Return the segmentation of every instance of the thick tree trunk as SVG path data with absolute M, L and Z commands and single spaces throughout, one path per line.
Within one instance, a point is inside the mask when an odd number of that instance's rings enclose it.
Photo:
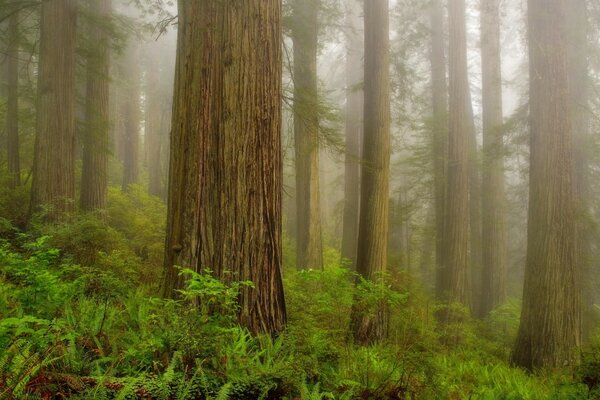
M 430 12 L 431 46 L 430 54 L 432 97 L 432 149 L 434 173 L 435 236 L 436 287 L 440 290 L 443 286 L 443 241 L 445 213 L 446 183 L 448 147 L 448 89 L 446 75 L 446 68 L 444 34 L 444 12 L 441 0 L 432 0 Z M 439 298 L 443 293 L 438 293 Z
M 281 4 L 279 0 L 247 0 L 234 6 L 220 0 L 193 2 L 179 0 L 180 23 L 173 130 L 170 195 L 165 294 L 172 295 L 172 288 L 179 286 L 173 266 L 178 259 L 198 270 L 211 270 L 214 275 L 224 281 L 252 281 L 255 287 L 243 289 L 240 297 L 239 322 L 255 333 L 261 332 L 276 333 L 283 329 L 286 319 L 281 272 L 282 254 L 281 195 L 282 191 L 281 116 Z
M 578 358 L 577 348 L 581 342 L 581 301 L 578 277 L 578 226 L 574 163 L 574 143 L 569 92 L 569 74 L 565 15 L 572 2 L 565 0 L 529 0 L 530 88 L 531 150 L 528 243 L 521 322 L 513 357 L 513 363 L 528 369 L 547 367 L 560 367 L 575 363 Z
M 19 95 L 18 91 L 19 75 L 19 13 L 15 12 L 9 19 L 8 34 L 8 46 L 6 58 L 7 68 L 7 97 L 6 120 L 7 154 L 9 181 L 10 188 L 15 188 L 21 184 L 20 169 L 20 156 L 18 112 L 18 99 Z
M 110 107 L 109 103 L 110 71 L 110 38 L 108 33 L 104 28 L 93 22 L 90 27 L 90 43 L 94 44 L 94 50 L 89 53 L 87 61 L 86 117 L 85 135 L 83 142 L 83 159 L 81 193 L 81 209 L 87 211 L 91 211 L 105 208 L 108 188 L 108 162 L 110 151 Z M 109 17 L 111 12 L 111 0 L 98 0 L 90 2 L 93 15 L 104 19 Z
M 570 102 L 575 149 L 575 163 L 576 187 L 579 203 L 579 231 L 578 235 L 580 256 L 578 260 L 582 286 L 584 303 L 584 310 L 582 322 L 584 339 L 588 339 L 593 330 L 592 321 L 594 310 L 594 291 L 593 286 L 596 279 L 592 269 L 592 236 L 594 228 L 590 211 L 591 200 L 590 196 L 590 161 L 593 144 L 590 136 L 589 87 L 590 81 L 588 69 L 588 14 L 586 0 L 574 0 L 569 3 L 566 15 L 569 36 L 568 40 L 569 78 Z
M 319 184 L 319 136 L 317 58 L 318 34 L 318 0 L 293 0 L 293 14 L 294 21 L 292 33 L 294 53 L 294 124 L 296 175 L 297 246 L 297 268 L 301 269 L 308 268 L 323 269 L 322 241 Z
M 482 253 L 483 259 L 482 266 L 481 297 L 479 313 L 483 317 L 506 300 L 507 267 L 506 262 L 507 254 L 505 216 L 503 120 L 500 33 L 500 0 L 482 0 L 481 7 L 482 86 L 483 112 L 483 157 L 482 168 L 483 172 L 482 189 Z
M 141 116 L 140 93 L 140 84 L 139 49 L 136 44 L 131 44 L 128 49 L 125 64 L 127 87 L 127 92 L 124 97 L 124 143 L 123 166 L 123 175 L 122 188 L 124 191 L 128 189 L 129 185 L 139 183 L 140 157 L 140 126 Z
M 358 233 L 360 198 L 360 172 L 361 144 L 363 128 L 364 94 L 362 86 L 364 75 L 364 62 L 363 58 L 364 48 L 360 7 L 357 1 L 352 0 L 348 6 L 346 12 L 346 99 L 345 122 L 345 161 L 343 230 L 341 254 L 343 259 L 348 260 L 352 269 L 356 268 L 356 260 Z
M 473 129 L 467 66 L 466 22 L 465 15 L 465 0 L 449 0 L 449 29 L 450 33 L 449 54 L 449 118 L 448 155 L 446 197 L 446 205 L 444 229 L 443 268 L 440 286 L 437 291 L 443 300 L 468 304 L 467 285 L 470 208 L 469 196 L 470 192 L 469 182 L 470 170 L 470 143 Z
M 41 2 L 41 30 L 38 83 L 37 131 L 35 147 L 34 166 L 31 207 L 33 212 L 39 211 L 42 206 L 48 206 L 47 218 L 55 221 L 67 212 L 73 210 L 75 193 L 75 57 L 76 14 L 76 2 L 72 0 L 55 0 Z
M 389 196 L 390 140 L 389 49 L 389 5 L 387 0 L 366 0 L 364 5 L 365 31 L 364 127 L 363 162 L 361 185 L 361 202 L 357 259 L 357 272 L 366 280 L 379 281 L 387 268 Z M 357 343 L 365 344 L 381 340 L 387 335 L 387 308 L 383 305 L 372 313 L 366 312 L 355 304 L 352 314 L 352 329 Z

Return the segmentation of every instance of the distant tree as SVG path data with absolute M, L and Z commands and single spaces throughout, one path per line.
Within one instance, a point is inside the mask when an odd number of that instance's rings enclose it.
M 281 106 L 282 93 L 281 0 L 249 0 L 234 3 L 217 0 L 194 2 L 179 0 L 179 34 L 172 141 L 166 271 L 163 293 L 170 297 L 181 283 L 177 276 L 176 265 L 187 266 L 198 271 L 210 271 L 223 282 L 252 281 L 253 287 L 244 288 L 240 296 L 239 321 L 252 332 L 279 333 L 287 322 L 281 274 L 282 252 L 282 227 L 281 204 L 282 189 Z
M 9 180 L 9 184 L 11 188 L 15 188 L 21 184 L 21 178 L 19 134 L 19 90 L 18 86 L 19 82 L 19 42 L 20 38 L 19 29 L 19 12 L 15 11 L 9 18 L 8 29 L 8 46 L 6 55 L 7 71 L 7 95 L 6 118 L 7 154 Z
M 530 121 L 531 125 L 529 215 L 527 255 L 521 322 L 512 360 L 517 365 L 531 370 L 547 367 L 559 367 L 576 363 L 578 358 L 578 347 L 581 342 L 581 299 L 578 272 L 578 212 L 575 183 L 573 122 L 570 104 L 566 12 L 573 5 L 567 0 L 546 1 L 542 0 L 529 0 L 528 9 L 530 80 Z
M 318 18 L 319 0 L 293 0 L 293 14 L 292 35 L 294 54 L 293 72 L 294 92 L 294 125 L 296 176 L 297 246 L 297 267 L 301 269 L 308 268 L 323 269 L 320 195 L 319 188 L 319 129 L 317 59 L 318 39 Z
M 125 77 L 127 86 L 124 95 L 123 113 L 124 123 L 123 164 L 123 174 L 122 189 L 126 191 L 129 185 L 139 183 L 140 157 L 140 134 L 141 112 L 141 104 L 140 83 L 141 79 L 140 50 L 137 44 L 130 38 L 130 43 L 126 51 L 124 63 Z
M 148 151 L 147 160 L 149 180 L 149 193 L 154 196 L 161 197 L 163 193 L 162 182 L 162 154 L 163 118 L 163 101 L 162 96 L 165 94 L 161 82 L 161 64 L 163 64 L 158 44 L 152 43 L 148 52 L 150 57 L 147 62 L 146 79 L 146 119 L 145 134 Z
M 110 68 L 110 35 L 106 26 L 102 26 L 111 15 L 112 0 L 97 0 L 90 2 L 90 13 L 94 18 L 89 27 L 89 47 L 87 61 L 86 109 L 86 119 L 85 134 L 83 142 L 83 160 L 81 190 L 81 210 L 91 211 L 105 208 L 108 188 L 108 161 L 111 150 L 110 135 L 110 110 L 109 106 Z
M 389 0 L 365 0 L 364 8 L 365 52 L 364 103 L 364 125 L 363 164 L 361 182 L 360 216 L 357 258 L 357 272 L 366 280 L 377 281 L 381 279 L 387 268 L 389 196 L 389 178 L 391 142 L 390 129 L 390 90 L 389 67 Z M 353 307 L 352 318 L 352 328 L 355 340 L 359 343 L 366 344 L 381 340 L 387 335 L 387 309 L 383 304 L 374 314 L 365 312 L 358 307 Z
M 73 209 L 75 192 L 75 45 L 77 12 L 75 0 L 55 0 L 41 2 L 41 26 L 39 52 L 37 130 L 35 149 L 31 206 L 34 213 L 44 206 L 49 206 L 48 219 L 55 220 Z
M 504 163 L 502 85 L 500 39 L 500 0 L 481 0 L 481 42 L 482 64 L 483 132 L 483 157 L 482 204 L 482 248 L 483 252 L 480 312 L 484 316 L 506 299 L 507 261 L 505 218 Z
M 434 189 L 436 248 L 436 287 L 441 290 L 443 277 L 443 248 L 444 242 L 443 238 L 444 230 L 446 187 L 446 177 L 448 142 L 448 90 L 446 72 L 444 22 L 444 10 L 441 0 L 432 0 L 430 8 L 430 22 L 431 42 L 430 57 L 432 97 L 432 145 L 434 173 Z
M 343 232 L 341 254 L 343 259 L 349 260 L 355 269 L 357 248 L 360 202 L 360 172 L 361 146 L 363 127 L 364 95 L 363 91 L 364 67 L 363 55 L 364 51 L 364 41 L 362 29 L 363 22 L 360 16 L 361 5 L 355 0 L 350 0 L 346 8 L 346 24 L 345 28 L 346 44 L 346 99 L 345 122 L 345 156 L 344 197 Z
M 465 0 L 449 0 L 448 6 L 450 39 L 449 46 L 449 119 L 445 222 L 444 227 L 443 271 L 437 291 L 444 300 L 460 302 L 468 305 L 467 284 L 470 208 L 469 198 L 470 194 L 469 179 L 471 171 L 469 166 L 470 152 L 473 125 L 467 66 L 466 19 Z

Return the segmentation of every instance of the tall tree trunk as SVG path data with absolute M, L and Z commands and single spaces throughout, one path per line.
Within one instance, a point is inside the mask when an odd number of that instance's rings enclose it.
M 432 97 L 432 147 L 434 174 L 435 235 L 436 288 L 441 290 L 443 286 L 443 258 L 445 207 L 448 146 L 448 89 L 447 85 L 444 34 L 444 11 L 441 0 L 432 0 L 430 12 L 431 46 L 430 54 Z M 443 293 L 438 293 L 439 298 Z
M 578 357 L 577 348 L 581 342 L 581 302 L 578 278 L 577 207 L 575 188 L 574 149 L 569 92 L 569 74 L 565 15 L 572 2 L 565 0 L 529 0 L 528 6 L 529 20 L 530 95 L 531 149 L 528 242 L 521 323 L 513 355 L 513 363 L 525 368 L 559 367 L 575 363 Z
M 470 172 L 469 179 L 469 262 L 470 275 L 468 273 L 467 291 L 470 295 L 468 304 L 473 312 L 477 315 L 481 296 L 482 263 L 482 180 L 480 155 L 471 97 L 469 92 L 469 123 L 471 124 L 469 146 L 469 168 Z
M 19 139 L 18 106 L 19 60 L 19 13 L 15 12 L 9 19 L 8 35 L 7 64 L 7 98 L 6 121 L 7 151 L 7 155 L 9 179 L 9 184 L 11 188 L 15 188 L 21 184 L 20 169 L 20 153 Z
M 357 272 L 366 280 L 379 281 L 387 268 L 389 195 L 390 140 L 389 48 L 389 0 L 366 0 L 364 5 L 365 31 L 364 128 L 363 159 L 364 163 L 362 171 L 359 232 L 357 256 Z M 386 336 L 388 322 L 386 306 L 382 305 L 373 313 L 365 312 L 356 303 L 352 311 L 352 326 L 355 339 L 358 343 L 365 344 L 381 340 Z
M 90 26 L 90 43 L 94 45 L 94 50 L 89 52 L 87 62 L 86 115 L 85 135 L 83 142 L 83 158 L 81 192 L 81 210 L 90 211 L 105 208 L 108 188 L 108 162 L 110 151 L 110 107 L 109 103 L 110 73 L 110 38 L 108 32 L 96 22 L 92 22 Z M 98 0 L 90 2 L 92 15 L 103 19 L 109 18 L 111 11 L 111 0 Z
M 580 209 L 579 216 L 578 235 L 580 256 L 578 260 L 583 292 L 584 306 L 584 312 L 582 322 L 584 338 L 588 338 L 593 327 L 590 320 L 594 311 L 594 292 L 593 287 L 594 275 L 591 269 L 592 245 L 591 237 L 593 229 L 590 212 L 590 181 L 589 168 L 590 152 L 593 148 L 590 135 L 589 90 L 588 54 L 587 50 L 588 38 L 587 4 L 585 0 L 574 0 L 569 3 L 566 16 L 569 35 L 568 40 L 569 78 L 570 102 L 575 149 L 575 160 L 576 186 Z
M 167 252 L 178 251 L 187 258 L 198 257 L 191 266 L 200 271 L 210 269 L 215 276 L 226 282 L 237 280 L 253 282 L 254 288 L 244 288 L 240 296 L 239 322 L 255 333 L 261 332 L 276 333 L 283 329 L 286 319 L 281 273 L 282 253 L 282 226 L 281 203 L 282 182 L 281 125 L 281 0 L 247 0 L 232 7 L 229 3 L 218 0 L 195 2 L 179 0 L 180 23 L 177 76 L 173 123 L 173 148 L 171 164 L 171 177 L 181 176 L 170 185 L 169 236 L 167 240 Z M 190 164 L 200 162 L 194 167 L 198 174 L 185 174 L 186 170 L 179 170 L 181 162 L 173 159 L 179 155 Z M 197 219 L 195 224 L 189 224 L 193 231 L 186 231 L 180 220 L 183 212 Z M 198 157 L 188 158 L 187 150 L 198 151 Z M 198 117 L 191 121 L 180 117 L 186 114 Z M 166 271 L 173 270 L 173 264 L 167 259 Z M 190 239 L 191 245 L 179 242 L 179 238 Z M 184 147 L 188 142 L 197 145 L 192 148 Z M 197 184 L 197 193 L 189 191 Z M 165 287 L 176 286 L 167 281 Z
M 482 213 L 482 270 L 480 315 L 484 316 L 506 300 L 507 267 L 506 263 L 507 253 L 505 219 L 503 119 L 500 32 L 500 0 L 481 0 L 482 95 L 483 107 L 483 148 Z
M 146 78 L 146 99 L 147 103 L 146 116 L 146 124 L 145 133 L 148 145 L 148 163 L 149 185 L 149 194 L 160 197 L 162 193 L 161 143 L 162 145 L 163 124 L 162 99 L 163 93 L 162 86 L 158 83 L 161 81 L 160 58 L 160 49 L 154 48 L 149 51 L 150 56 L 148 63 Z
M 39 211 L 41 206 L 49 206 L 47 218 L 53 220 L 59 219 L 66 212 L 73 210 L 75 193 L 75 63 L 76 5 L 75 0 L 55 0 L 41 2 L 41 29 L 38 83 L 37 131 L 36 135 L 31 208 L 33 212 Z
M 467 65 L 466 21 L 465 14 L 465 0 L 449 0 L 449 29 L 450 33 L 449 52 L 449 112 L 448 155 L 446 196 L 446 207 L 444 229 L 443 268 L 440 286 L 437 291 L 443 300 L 459 302 L 467 305 L 468 299 L 466 287 L 467 281 L 468 262 L 470 207 L 469 197 L 470 193 L 469 181 L 470 171 L 470 144 L 473 128 Z
M 364 94 L 362 86 L 364 75 L 364 63 L 363 59 L 364 47 L 359 5 L 356 0 L 351 0 L 346 11 L 346 97 L 345 124 L 345 161 L 343 230 L 341 254 L 343 259 L 348 260 L 352 269 L 356 268 L 356 260 L 359 218 L 360 196 L 360 172 L 361 144 L 363 128 Z
M 127 83 L 127 92 L 125 96 L 124 113 L 124 147 L 123 176 L 122 189 L 125 191 L 131 184 L 135 184 L 139 182 L 140 157 L 140 122 L 141 118 L 140 91 L 140 84 L 139 49 L 136 44 L 130 44 L 125 62 L 125 66 Z
M 296 175 L 297 242 L 297 268 L 302 269 L 306 268 L 323 269 L 319 182 L 319 136 L 317 58 L 318 36 L 318 14 L 319 0 L 294 0 L 293 5 L 294 23 L 292 33 L 294 53 L 294 124 Z

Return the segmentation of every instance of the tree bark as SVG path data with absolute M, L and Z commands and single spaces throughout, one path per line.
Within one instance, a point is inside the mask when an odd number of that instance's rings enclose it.
M 580 285 L 578 281 L 578 229 L 574 161 L 574 144 L 572 119 L 569 94 L 569 68 L 565 14 L 572 3 L 565 0 L 529 0 L 528 7 L 529 18 L 530 100 L 531 145 L 528 244 L 521 322 L 512 360 L 516 365 L 532 370 L 545 367 L 560 367 L 578 362 L 577 348 L 581 342 L 581 308 Z
M 507 252 L 505 218 L 505 200 L 503 122 L 500 32 L 500 0 L 481 0 L 481 38 L 482 60 L 483 140 L 483 157 L 482 204 L 482 270 L 480 315 L 484 316 L 505 301 L 506 297 L 507 265 L 506 264 Z
M 362 85 L 364 77 L 364 45 L 362 36 L 361 19 L 359 15 L 359 4 L 353 0 L 348 6 L 346 12 L 346 100 L 345 123 L 345 163 L 344 186 L 344 203 L 342 249 L 341 254 L 343 259 L 349 261 L 351 270 L 356 268 L 356 260 L 359 218 L 360 196 L 361 144 L 363 128 L 364 94 Z
M 57 220 L 74 208 L 75 186 L 75 66 L 76 2 L 72 0 L 54 0 L 42 2 L 41 9 L 41 26 L 38 85 L 37 130 L 35 149 L 31 207 L 32 212 L 38 212 L 42 206 L 49 206 L 46 217 L 50 220 Z
M 139 182 L 140 159 L 140 126 L 141 116 L 140 93 L 140 83 L 139 50 L 136 44 L 131 43 L 127 51 L 127 56 L 125 61 L 125 65 L 127 84 L 127 93 L 125 94 L 124 115 L 124 134 L 123 177 L 122 188 L 125 192 L 131 184 L 135 184 Z
M 111 149 L 110 134 L 110 108 L 109 99 L 110 77 L 110 40 L 109 33 L 96 22 L 91 22 L 89 40 L 95 48 L 88 53 L 87 65 L 86 109 L 85 107 L 86 120 L 85 133 L 83 143 L 83 158 L 81 192 L 81 209 L 85 211 L 93 211 L 105 208 L 108 188 L 108 160 Z M 109 18 L 111 11 L 111 0 L 97 0 L 90 3 L 91 7 L 91 13 L 101 19 Z
M 238 3 L 211 0 L 203 2 L 179 1 L 180 24 L 172 147 L 169 223 L 166 293 L 170 295 L 179 282 L 173 280 L 174 270 L 172 260 L 191 261 L 191 268 L 200 271 L 209 270 L 223 282 L 252 281 L 254 288 L 244 288 L 240 296 L 239 321 L 252 332 L 278 333 L 283 329 L 286 319 L 281 273 L 282 253 L 282 227 L 281 204 L 282 183 L 281 124 L 281 0 L 249 0 Z M 196 171 L 191 173 L 185 169 L 185 163 Z M 195 219 L 193 223 L 187 223 L 186 217 Z M 190 157 L 189 150 L 198 153 Z
M 364 4 L 365 32 L 364 125 L 363 164 L 361 183 L 361 202 L 357 256 L 357 271 L 363 279 L 374 281 L 380 281 L 387 268 L 389 209 L 390 126 L 389 59 L 389 4 L 387 0 L 366 0 Z M 366 344 L 382 340 L 387 334 L 388 317 L 386 308 L 383 304 L 373 313 L 367 313 L 355 304 L 352 311 L 352 329 L 357 343 Z
M 468 262 L 470 207 L 469 197 L 470 193 L 469 179 L 470 173 L 470 144 L 473 128 L 467 65 L 465 0 L 449 0 L 449 29 L 450 33 L 449 52 L 449 111 L 448 156 L 446 192 L 446 204 L 444 228 L 443 270 L 440 286 L 437 291 L 443 300 L 468 304 L 468 299 L 466 287 L 467 281 Z
M 19 13 L 15 12 L 9 19 L 8 33 L 7 66 L 7 97 L 6 120 L 7 154 L 9 181 L 10 188 L 15 188 L 21 184 L 20 172 L 21 173 L 20 163 L 19 126 L 18 105 L 19 97 L 18 89 L 19 77 Z
M 294 128 L 296 171 L 297 248 L 297 268 L 302 269 L 308 268 L 323 269 L 322 240 L 319 183 L 319 113 L 317 63 L 318 31 L 318 0 L 293 0 L 293 16 L 294 22 L 292 32 L 294 55 Z
M 444 12 L 441 0 L 433 0 L 430 9 L 431 46 L 430 53 L 432 100 L 432 147 L 434 174 L 435 236 L 436 288 L 440 291 L 443 287 L 443 257 L 446 186 L 448 148 L 448 89 L 446 75 L 446 65 L 444 35 Z M 438 297 L 442 297 L 442 293 L 438 293 Z

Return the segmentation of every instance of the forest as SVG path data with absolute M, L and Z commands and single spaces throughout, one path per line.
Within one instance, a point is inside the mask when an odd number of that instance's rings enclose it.
M 275 400 L 459 399 L 554 400 L 600 399 L 600 1 L 591 0 L 0 0 L 0 400 L 24 399 Z

